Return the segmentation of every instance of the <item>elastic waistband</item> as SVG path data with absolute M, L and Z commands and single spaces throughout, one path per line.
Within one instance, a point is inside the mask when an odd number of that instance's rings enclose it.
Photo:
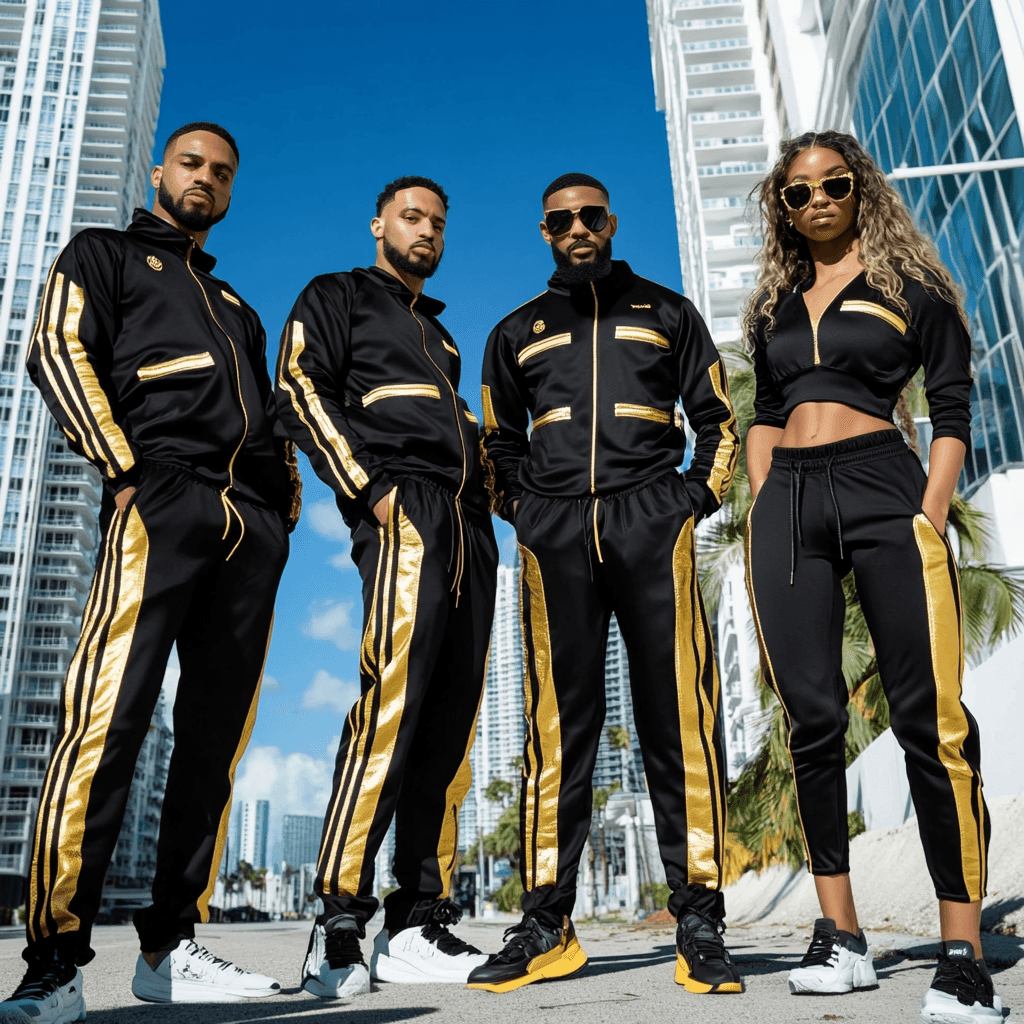
M 524 490 L 524 494 L 531 494 L 549 501 L 579 502 L 590 501 L 596 498 L 603 502 L 613 501 L 629 497 L 672 477 L 677 477 L 682 479 L 682 475 L 675 469 L 671 469 L 629 488 L 597 494 L 575 495 L 551 495 L 536 491 Z
M 450 504 L 454 504 L 457 495 L 451 490 L 437 481 L 418 474 L 407 473 L 399 474 L 392 473 L 392 478 L 397 481 L 404 480 L 416 483 L 436 493 Z M 466 499 L 466 494 L 460 498 L 460 506 L 464 516 L 484 521 L 489 521 L 490 515 L 486 508 L 479 507 Z
M 801 448 L 790 448 L 776 447 L 773 451 L 772 464 L 782 466 L 798 466 L 803 473 L 821 471 L 829 466 L 836 467 L 870 462 L 894 457 L 911 451 L 900 432 L 895 429 L 874 432 L 845 439 L 825 445 Z

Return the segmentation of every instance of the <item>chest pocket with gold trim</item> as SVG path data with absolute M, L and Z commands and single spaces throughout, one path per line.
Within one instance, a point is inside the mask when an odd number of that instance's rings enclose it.
M 137 371 L 137 375 L 140 380 L 145 381 L 173 374 L 210 367 L 214 366 L 214 360 L 211 354 L 207 351 L 141 367 Z
M 901 335 L 906 333 L 907 325 L 903 319 L 887 308 L 879 304 L 863 300 L 846 300 L 841 303 L 840 312 L 854 312 L 872 315 L 884 320 L 896 329 Z

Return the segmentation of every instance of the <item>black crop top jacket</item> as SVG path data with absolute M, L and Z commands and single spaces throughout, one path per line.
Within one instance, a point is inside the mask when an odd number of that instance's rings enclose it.
M 903 277 L 903 295 L 911 310 L 910 319 L 868 283 L 863 272 L 848 283 L 825 309 L 816 324 L 811 320 L 802 294 L 813 282 L 811 277 L 789 292 L 780 295 L 774 308 L 775 323 L 769 338 L 765 339 L 766 317 L 759 318 L 752 341 L 756 383 L 754 424 L 783 428 L 792 410 L 802 402 L 838 402 L 882 419 L 890 420 L 901 391 L 923 364 L 933 438 L 956 437 L 970 447 L 971 340 L 955 306 L 907 276 Z

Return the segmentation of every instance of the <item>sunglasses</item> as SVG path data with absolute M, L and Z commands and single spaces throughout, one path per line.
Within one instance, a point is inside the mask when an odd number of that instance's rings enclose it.
M 827 197 L 835 201 L 843 201 L 853 193 L 854 179 L 852 172 L 845 172 L 815 181 L 795 182 L 783 187 L 780 191 L 783 200 L 788 209 L 794 212 L 802 211 L 809 205 L 816 190 L 820 187 Z
M 585 228 L 591 231 L 598 232 L 604 229 L 608 222 L 608 210 L 602 206 L 583 206 L 577 212 L 566 209 L 549 210 L 545 215 L 545 223 L 551 235 L 560 235 L 570 230 L 577 216 Z

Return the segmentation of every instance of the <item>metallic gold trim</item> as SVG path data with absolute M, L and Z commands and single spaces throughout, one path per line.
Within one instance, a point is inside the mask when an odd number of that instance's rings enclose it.
M 736 468 L 739 450 L 738 441 L 735 429 L 736 417 L 730 400 L 727 375 L 723 361 L 719 360 L 707 369 L 711 382 L 716 395 L 729 412 L 729 418 L 719 424 L 722 437 L 717 447 L 712 468 L 707 479 L 707 486 L 721 504 L 731 484 Z
M 884 320 L 899 331 L 901 335 L 905 334 L 908 326 L 906 322 L 899 316 L 880 304 L 862 300 L 844 300 L 840 307 L 840 312 L 856 312 L 873 315 Z
M 644 419 L 661 424 L 668 425 L 672 419 L 672 413 L 648 406 L 628 403 L 615 403 L 614 410 L 615 417 L 623 417 Z
M 524 347 L 516 356 L 517 362 L 521 366 L 531 358 L 543 352 L 553 348 L 569 345 L 572 341 L 571 333 L 563 333 L 530 344 Z
M 522 634 L 527 663 L 525 675 L 527 734 L 526 749 L 531 756 L 524 760 L 525 790 L 525 823 L 524 844 L 526 848 L 525 877 L 527 890 L 556 883 L 557 877 L 559 844 L 558 821 L 562 755 L 559 710 L 553 674 L 553 659 L 544 587 L 538 558 L 520 543 L 519 548 L 522 567 L 520 598 L 523 623 Z M 536 681 L 537 699 L 534 705 L 531 681 Z M 525 607 L 528 601 L 529 625 L 525 622 Z M 531 654 L 535 674 L 530 673 Z M 539 764 L 534 763 L 534 757 L 539 753 Z
M 221 293 L 223 298 L 230 303 L 239 307 L 241 306 L 241 302 L 238 298 L 222 288 Z
M 187 356 L 179 357 L 175 359 L 142 367 L 137 370 L 137 377 L 143 381 L 153 379 L 180 372 L 214 366 L 214 359 L 208 351 Z
M 982 779 L 965 760 L 962 751 L 971 730 L 962 704 L 963 634 L 957 588 L 951 581 L 949 548 L 925 514 L 920 512 L 913 520 L 914 533 L 921 560 L 936 697 L 937 731 L 939 740 L 938 757 L 948 775 L 957 812 L 964 883 L 970 901 L 980 900 L 985 894 L 983 823 L 975 819 L 972 807 L 975 779 L 980 793 Z
M 481 385 L 481 392 L 482 406 L 484 418 L 484 428 L 485 432 L 498 431 L 499 427 L 494 411 L 492 402 L 490 385 Z
M 436 385 L 424 384 L 393 384 L 378 387 L 363 395 L 362 404 L 364 408 L 380 400 L 395 397 L 424 397 L 440 400 L 440 390 Z
M 598 328 L 599 306 L 595 285 L 591 280 L 590 284 L 594 305 L 594 310 L 592 330 L 592 413 L 590 475 L 590 489 L 592 494 L 596 493 L 596 450 L 598 415 Z
M 620 325 L 615 328 L 615 338 L 621 340 L 629 340 L 648 343 L 663 349 L 669 349 L 671 345 L 668 339 L 656 331 L 636 326 L 628 326 Z
M 563 407 L 557 407 L 538 417 L 533 420 L 531 429 L 536 430 L 552 422 L 568 420 L 571 419 L 571 407 L 567 406 Z
M 468 421 L 474 424 L 479 424 L 479 420 L 473 412 L 467 409 L 463 411 L 465 416 Z
M 593 505 L 593 530 L 596 553 L 598 557 L 599 563 L 603 563 L 603 556 L 600 545 L 598 522 L 598 508 L 600 499 L 595 497 Z
M 459 350 L 448 342 L 445 338 L 442 337 L 442 343 L 444 348 L 450 353 L 457 357 L 461 358 Z

